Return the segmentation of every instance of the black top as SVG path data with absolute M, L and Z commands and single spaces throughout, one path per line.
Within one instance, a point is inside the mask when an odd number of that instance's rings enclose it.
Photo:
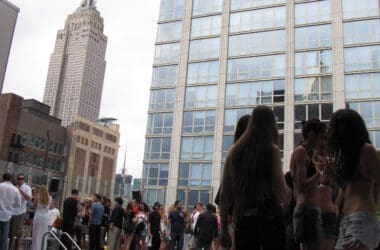
M 185 217 L 184 212 L 175 210 L 170 213 L 168 218 L 171 222 L 171 233 L 174 234 L 182 234 L 184 233 L 185 219 L 184 219 Z M 181 213 L 181 217 L 180 215 Z
M 121 229 L 122 227 L 123 220 L 124 214 L 124 209 L 119 205 L 117 205 L 112 211 L 110 218 L 110 223 L 114 224 L 112 225 L 114 226 Z
M 78 205 L 77 207 L 78 202 L 75 198 L 71 197 L 69 197 L 64 201 L 63 208 L 63 219 L 62 223 L 66 225 L 69 224 L 73 224 L 75 223 L 75 219 L 78 213 Z
M 157 212 L 153 211 L 153 212 L 149 214 L 149 218 L 150 228 L 152 234 L 158 234 L 160 230 L 160 226 L 161 218 L 160 214 Z
M 88 225 L 89 223 L 89 215 L 86 214 L 83 218 L 82 216 L 82 225 Z
M 218 229 L 217 218 L 215 214 L 209 211 L 200 214 L 197 220 L 197 222 L 194 230 L 197 237 L 200 241 L 205 242 L 211 242 L 216 236 L 217 238 Z

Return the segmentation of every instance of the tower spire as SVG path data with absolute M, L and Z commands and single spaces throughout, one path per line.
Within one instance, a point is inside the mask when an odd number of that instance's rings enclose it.
M 81 9 L 86 9 L 95 8 L 96 6 L 96 0 L 82 0 L 82 2 L 80 6 Z

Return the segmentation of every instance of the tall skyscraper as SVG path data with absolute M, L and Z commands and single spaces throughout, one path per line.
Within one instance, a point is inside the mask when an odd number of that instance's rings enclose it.
M 99 112 L 106 65 L 105 56 L 107 44 L 107 38 L 103 33 L 104 26 L 102 17 L 96 8 L 94 0 L 83 0 L 80 7 L 72 14 L 68 16 L 64 29 L 58 31 L 56 41 L 54 52 L 51 56 L 44 96 L 44 103 L 48 104 L 51 108 L 51 114 L 61 119 L 64 126 L 68 125 L 75 120 L 75 116 L 79 115 L 90 120 L 94 121 L 98 118 Z
M 177 198 L 190 207 L 198 200 L 206 203 L 213 200 L 220 183 L 225 158 L 232 143 L 236 121 L 244 114 L 251 113 L 255 106 L 262 104 L 272 107 L 276 115 L 280 136 L 280 147 L 283 154 L 284 171 L 288 169 L 291 152 L 301 139 L 301 121 L 315 117 L 327 122 L 334 110 L 348 106 L 359 111 L 366 121 L 372 140 L 376 147 L 380 148 L 380 43 L 379 0 L 334 0 L 312 1 L 290 0 L 161 0 L 149 109 L 143 172 L 143 197 L 150 204 L 156 200 L 172 204 Z
M 11 47 L 16 23 L 19 10 L 15 5 L 6 0 L 0 0 L 0 58 L 0 93 L 1 95 L 4 82 L 7 65 Z

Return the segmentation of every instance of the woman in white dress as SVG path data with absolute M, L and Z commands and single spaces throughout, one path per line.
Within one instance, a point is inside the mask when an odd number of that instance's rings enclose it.
M 38 192 L 38 197 L 36 200 L 37 203 L 34 218 L 33 225 L 32 246 L 32 250 L 40 250 L 41 248 L 43 235 L 48 231 L 49 221 L 49 214 L 50 200 L 48 191 L 46 187 L 47 186 L 40 186 Z

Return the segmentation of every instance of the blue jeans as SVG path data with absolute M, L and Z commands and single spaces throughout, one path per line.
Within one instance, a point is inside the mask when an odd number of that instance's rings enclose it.
M 0 221 L 0 236 L 1 234 L 0 243 L 0 250 L 7 250 L 8 238 L 10 226 L 10 220 L 6 221 Z

